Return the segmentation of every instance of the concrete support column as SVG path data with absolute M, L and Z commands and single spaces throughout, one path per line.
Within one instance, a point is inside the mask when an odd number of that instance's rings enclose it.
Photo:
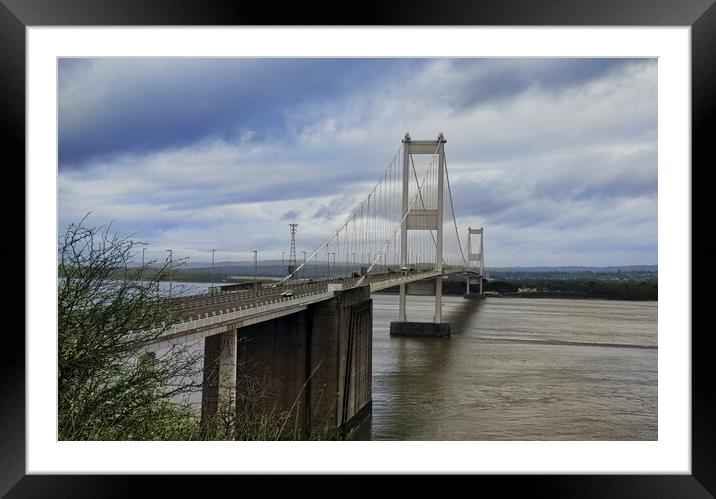
M 369 414 L 372 403 L 372 303 L 368 286 L 336 292 L 333 299 L 319 303 L 309 309 L 312 323 L 309 372 L 312 376 L 310 382 L 311 427 L 315 431 L 343 431 Z
M 435 313 L 434 322 L 438 324 L 442 322 L 442 279 L 440 276 L 435 279 Z
M 235 403 L 236 391 L 237 347 L 237 331 L 233 328 L 220 335 L 221 339 L 221 344 L 219 352 L 218 403 L 217 410 L 221 413 L 234 409 Z
M 406 322 L 406 284 L 400 284 L 399 314 L 399 322 Z
M 234 406 L 236 391 L 237 331 L 232 328 L 223 333 L 212 335 L 205 338 L 204 343 L 204 359 L 201 418 L 203 423 L 207 423 L 217 414 L 229 410 Z

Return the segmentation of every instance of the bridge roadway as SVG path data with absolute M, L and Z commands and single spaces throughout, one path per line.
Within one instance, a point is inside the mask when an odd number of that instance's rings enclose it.
M 176 340 L 191 341 L 223 332 L 228 328 L 239 328 L 305 310 L 309 305 L 333 298 L 333 290 L 328 290 L 328 284 L 342 284 L 342 289 L 348 289 L 356 286 L 361 278 L 334 278 L 322 280 L 290 282 L 276 287 L 260 288 L 257 294 L 252 290 L 245 290 L 213 296 L 207 295 L 195 295 L 176 299 L 173 305 L 180 318 L 160 336 L 150 343 L 159 348 L 168 346 Z M 370 291 L 374 292 L 399 285 L 440 276 L 443 272 L 432 270 L 405 274 L 388 273 L 368 275 L 362 284 L 370 285 Z M 292 296 L 281 296 L 288 291 L 292 292 Z

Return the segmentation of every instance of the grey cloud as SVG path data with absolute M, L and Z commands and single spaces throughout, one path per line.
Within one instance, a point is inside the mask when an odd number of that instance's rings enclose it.
M 286 212 L 281 216 L 281 220 L 293 220 L 300 216 L 300 212 L 297 210 L 290 210 Z
M 85 150 L 82 170 L 63 168 L 60 172 L 60 217 L 63 222 L 80 213 L 94 209 L 125 221 L 121 227 L 150 235 L 156 245 L 218 247 L 230 252 L 254 248 L 277 255 L 288 246 L 286 222 L 293 218 L 301 224 L 300 245 L 307 250 L 320 241 L 350 211 L 386 168 L 407 129 L 417 138 L 432 137 L 442 129 L 448 138 L 447 153 L 455 205 L 461 232 L 468 225 L 486 225 L 490 265 L 655 263 L 657 243 L 656 63 L 652 61 L 527 61 L 523 60 L 427 61 L 401 63 L 376 82 L 369 73 L 355 87 L 339 82 L 324 94 L 298 89 L 291 102 L 269 107 L 275 87 L 263 94 L 249 81 L 237 85 L 247 94 L 237 101 L 248 102 L 257 91 L 256 111 L 266 110 L 266 123 L 244 112 L 245 124 L 218 117 L 217 128 L 200 127 L 166 141 L 152 139 L 140 147 L 126 146 L 134 140 L 128 134 L 100 153 Z M 100 113 L 106 103 L 99 95 L 100 105 L 66 115 L 74 134 L 83 135 L 89 125 L 103 122 Z M 136 84 L 155 93 L 171 84 L 170 72 Z M 129 116 L 143 116 L 137 106 L 122 119 L 111 118 L 98 134 L 127 126 Z M 166 114 L 180 122 L 203 111 L 191 108 Z M 83 64 L 74 62 L 61 78 L 83 78 Z M 170 98 L 143 111 L 151 122 L 161 107 L 172 108 Z M 214 106 L 202 119 L 213 124 Z M 451 69 L 441 73 L 439 63 Z M 230 109 L 220 116 L 236 114 Z

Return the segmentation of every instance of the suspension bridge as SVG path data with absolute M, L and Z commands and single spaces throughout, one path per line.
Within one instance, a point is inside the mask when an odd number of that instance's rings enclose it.
M 237 377 L 246 378 L 270 371 L 273 379 L 280 379 L 282 399 L 287 404 L 299 396 L 300 418 L 307 428 L 314 428 L 319 421 L 341 431 L 370 411 L 372 308 L 370 293 L 396 287 L 400 292 L 398 321 L 391 323 L 391 335 L 449 336 L 449 325 L 442 321 L 442 281 L 447 274 L 461 274 L 466 280 L 466 297 L 481 296 L 484 276 L 484 229 L 467 228 L 465 249 L 457 223 L 445 151 L 446 140 L 442 132 L 434 140 L 414 140 L 406 133 L 399 148 L 369 192 L 346 217 L 300 264 L 296 265 L 292 239 L 292 256 L 286 277 L 272 286 L 230 293 L 190 296 L 176 299 L 174 303 L 181 319 L 159 336 L 152 347 L 156 351 L 183 342 L 204 340 L 204 387 L 202 397 L 202 420 L 237 403 Z M 407 315 L 408 284 L 419 283 L 431 287 L 435 298 L 434 322 L 409 322 Z M 320 278 L 307 278 L 307 268 L 328 261 L 328 274 Z M 480 282 L 478 295 L 470 295 L 470 280 Z M 473 253 L 472 236 L 479 236 L 479 243 Z

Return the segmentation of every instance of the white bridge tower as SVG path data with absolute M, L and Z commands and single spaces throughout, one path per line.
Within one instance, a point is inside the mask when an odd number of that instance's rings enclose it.
M 477 273 L 479 277 L 479 294 L 483 295 L 483 280 L 485 279 L 484 258 L 484 230 L 482 227 L 478 229 L 473 229 L 469 227 L 468 230 L 467 244 L 468 258 L 468 268 L 466 274 L 467 287 L 466 294 L 470 295 L 470 284 L 471 274 Z M 472 235 L 479 235 L 480 237 L 478 253 L 473 253 L 472 244 Z
M 444 146 L 446 139 L 441 131 L 436 140 L 412 140 L 408 132 L 402 141 L 403 149 L 402 208 L 403 220 L 401 224 L 401 265 L 404 269 L 408 267 L 408 231 L 435 231 L 436 260 L 434 270 L 441 273 L 435 280 L 435 310 L 434 321 L 439 324 L 442 320 L 442 282 L 443 260 L 443 184 L 445 164 Z M 435 202 L 435 206 L 425 206 L 420 209 L 409 207 L 409 200 L 410 174 L 413 155 L 438 155 L 435 194 L 430 196 Z M 406 284 L 400 284 L 399 322 L 406 322 Z M 429 194 L 424 192 L 420 196 L 426 196 Z

